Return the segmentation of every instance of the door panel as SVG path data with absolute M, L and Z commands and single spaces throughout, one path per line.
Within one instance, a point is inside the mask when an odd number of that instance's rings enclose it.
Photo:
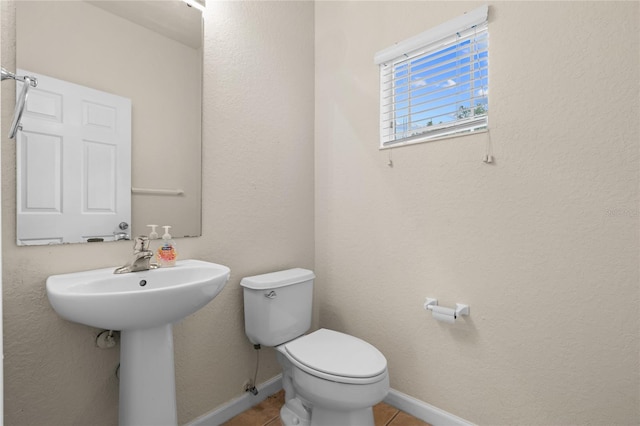
M 38 77 L 38 86 L 31 90 L 17 140 L 19 208 L 17 214 L 18 244 L 80 242 L 92 238 L 113 239 L 121 222 L 131 223 L 131 100 L 24 70 L 18 72 Z

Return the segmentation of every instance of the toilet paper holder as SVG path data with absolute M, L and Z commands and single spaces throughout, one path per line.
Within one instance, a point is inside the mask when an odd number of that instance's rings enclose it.
M 455 309 L 445 308 L 446 309 L 452 311 L 452 314 L 455 320 L 460 316 L 468 316 L 470 311 L 470 307 L 466 304 L 456 303 Z M 424 310 L 434 311 L 434 307 L 438 306 L 438 300 L 434 298 L 426 298 L 424 305 Z

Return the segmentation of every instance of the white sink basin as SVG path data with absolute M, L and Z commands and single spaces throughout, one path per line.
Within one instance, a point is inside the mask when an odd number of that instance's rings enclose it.
M 197 260 L 184 260 L 177 262 L 175 267 L 123 274 L 113 274 L 114 268 L 110 268 L 52 276 L 48 278 L 46 284 L 49 301 L 56 312 L 65 319 L 94 327 L 112 330 L 124 330 L 148 328 L 176 322 L 206 305 L 221 291 L 229 278 L 230 270 L 225 266 Z
M 47 292 L 51 305 L 58 314 L 67 320 L 95 327 L 112 330 L 121 330 L 120 359 L 119 426 L 153 425 L 158 426 L 177 426 L 177 421 L 172 324 L 206 305 L 222 290 L 229 278 L 230 270 L 227 266 L 196 260 L 177 261 L 175 267 L 121 274 L 113 274 L 114 268 L 103 269 L 52 276 L 47 279 Z

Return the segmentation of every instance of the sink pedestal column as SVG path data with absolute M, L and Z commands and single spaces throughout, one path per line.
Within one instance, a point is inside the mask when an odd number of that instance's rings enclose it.
M 177 426 L 177 419 L 172 324 L 167 324 L 159 327 L 139 330 L 123 330 L 121 334 L 120 365 L 119 425 L 126 426 L 152 425 L 157 426 Z

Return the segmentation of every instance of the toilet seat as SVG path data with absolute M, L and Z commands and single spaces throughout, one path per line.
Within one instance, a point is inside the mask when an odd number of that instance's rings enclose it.
M 372 345 L 358 338 L 332 330 L 322 329 L 293 340 L 277 348 L 295 365 L 302 370 L 314 376 L 339 383 L 356 384 L 368 384 L 377 382 L 384 379 L 387 374 L 387 364 L 386 359 L 379 350 Z

